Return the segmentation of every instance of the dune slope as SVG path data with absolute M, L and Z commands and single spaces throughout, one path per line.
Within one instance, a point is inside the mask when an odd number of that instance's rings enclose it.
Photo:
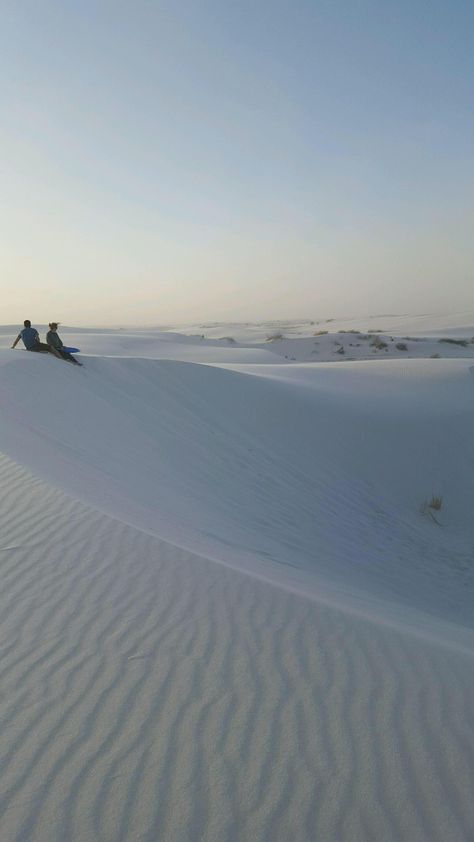
M 3 457 L 0 461 L 1 592 L 0 597 L 1 752 L 2 774 L 0 833 L 5 840 L 113 840 L 146 839 L 263 840 L 366 839 L 467 840 L 474 826 L 472 716 L 474 677 L 472 657 L 310 601 L 191 554 L 90 509 L 43 484 Z
M 81 371 L 53 359 L 0 351 L 0 694 L 2 784 L 0 798 L 0 838 L 8 840 L 281 840 L 468 840 L 474 829 L 471 783 L 474 771 L 472 590 L 474 581 L 473 462 L 474 375 L 469 360 L 422 360 L 294 366 L 222 361 L 219 366 L 164 359 L 86 357 Z M 419 505 L 434 493 L 444 496 L 435 522 Z
M 474 444 L 471 433 L 474 416 L 474 378 L 471 365 L 464 360 L 384 362 L 311 366 L 247 366 L 238 370 L 169 360 L 89 358 L 84 370 L 24 354 L 20 360 L 9 357 L 0 369 L 2 398 L 2 452 L 82 501 L 187 549 L 248 569 L 274 579 L 303 583 L 304 589 L 323 586 L 354 587 L 468 624 L 472 621 L 471 601 L 474 537 L 470 508 L 474 493 Z M 434 493 L 444 496 L 439 526 L 419 509 Z

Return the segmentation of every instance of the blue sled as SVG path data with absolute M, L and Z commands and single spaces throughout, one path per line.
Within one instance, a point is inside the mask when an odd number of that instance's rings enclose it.
M 79 353 L 80 351 L 80 349 L 72 347 L 64 346 L 60 349 L 68 353 Z

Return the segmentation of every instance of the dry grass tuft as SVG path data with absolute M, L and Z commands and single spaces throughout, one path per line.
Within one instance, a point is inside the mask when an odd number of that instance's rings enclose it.
M 443 498 L 439 495 L 433 495 L 430 500 L 423 503 L 420 508 L 421 514 L 427 516 L 435 523 L 440 526 L 442 525 L 435 516 L 434 512 L 439 512 L 442 507 Z
M 386 342 L 379 337 L 381 336 L 376 335 L 371 339 L 370 344 L 374 349 L 375 350 L 381 350 L 387 348 L 388 346 Z
M 266 341 L 270 342 L 284 339 L 284 337 L 282 333 L 273 333 L 275 334 L 267 335 L 266 340 Z

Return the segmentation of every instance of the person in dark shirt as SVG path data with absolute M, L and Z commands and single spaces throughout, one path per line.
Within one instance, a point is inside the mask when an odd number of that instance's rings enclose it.
M 55 349 L 47 344 L 40 342 L 38 331 L 31 326 L 31 320 L 24 320 L 24 327 L 20 332 L 11 347 L 14 349 L 21 338 L 25 346 L 26 350 L 34 352 L 52 353 L 56 356 L 60 358 L 60 356 Z
M 49 330 L 46 336 L 46 340 L 49 347 L 52 348 L 64 359 L 71 362 L 76 365 L 83 365 L 72 356 L 72 354 L 64 350 L 62 341 L 57 333 L 58 323 L 53 322 L 49 324 Z

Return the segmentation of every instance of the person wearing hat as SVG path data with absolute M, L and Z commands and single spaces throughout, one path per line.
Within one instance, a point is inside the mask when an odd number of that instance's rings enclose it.
M 71 362 L 76 365 L 82 365 L 82 363 L 78 362 L 71 354 L 63 349 L 63 343 L 57 332 L 58 327 L 58 323 L 52 321 L 49 325 L 49 330 L 46 336 L 46 341 L 49 347 L 53 349 L 61 358 Z

